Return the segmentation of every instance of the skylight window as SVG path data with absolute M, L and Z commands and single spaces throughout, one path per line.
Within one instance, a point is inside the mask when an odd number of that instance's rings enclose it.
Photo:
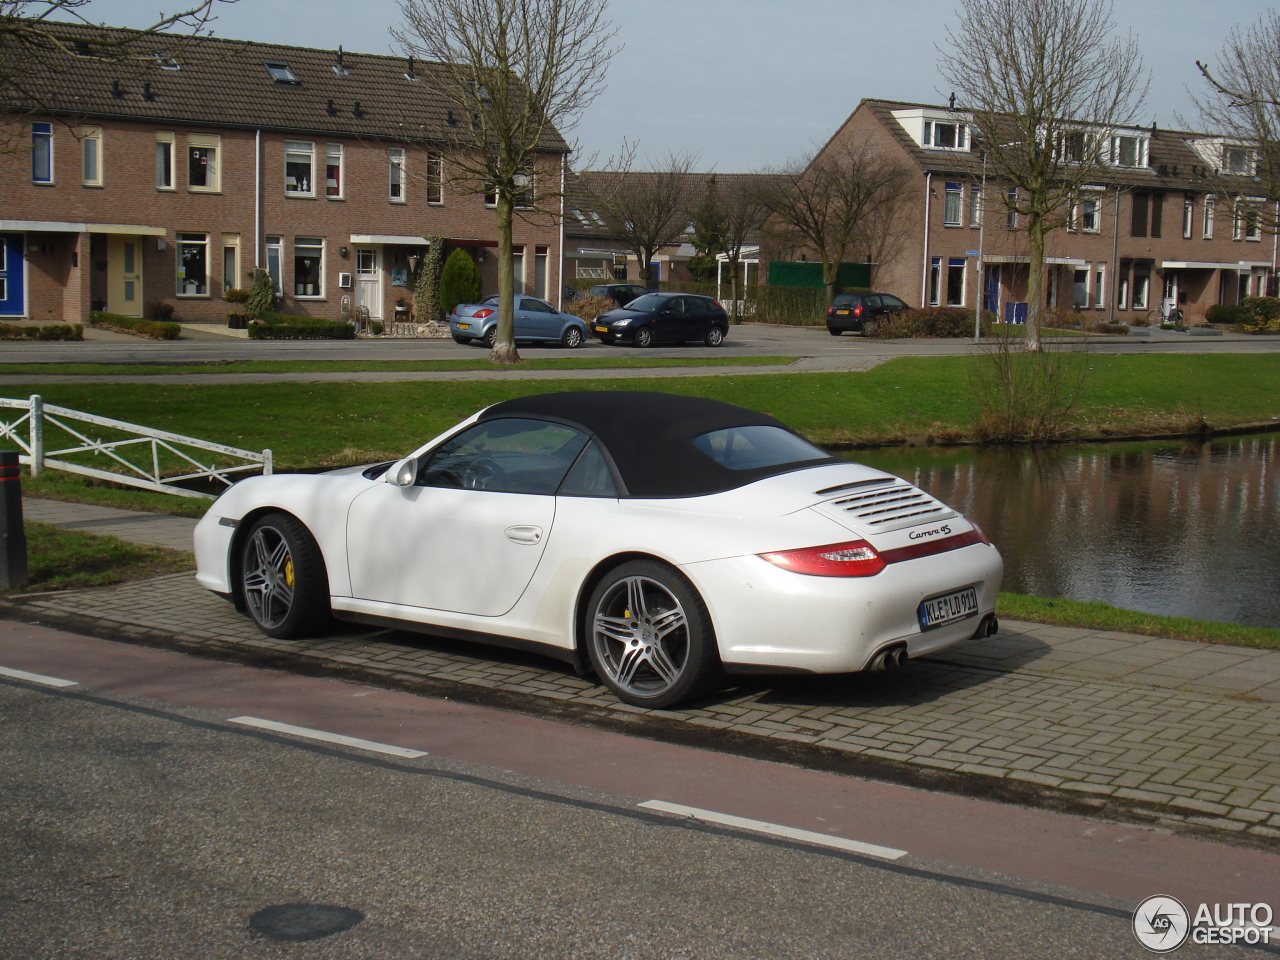
M 287 63 L 267 61 L 263 64 L 274 82 L 282 84 L 299 84 L 300 80 L 292 70 Z
M 180 69 L 180 64 L 174 57 L 167 57 L 161 54 L 156 54 L 155 58 L 160 69 L 175 71 Z

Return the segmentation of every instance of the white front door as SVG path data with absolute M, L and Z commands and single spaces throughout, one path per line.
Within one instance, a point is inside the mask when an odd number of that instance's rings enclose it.
M 356 248 L 355 303 L 357 307 L 366 307 L 371 319 L 382 319 L 381 275 L 379 269 L 377 248 Z

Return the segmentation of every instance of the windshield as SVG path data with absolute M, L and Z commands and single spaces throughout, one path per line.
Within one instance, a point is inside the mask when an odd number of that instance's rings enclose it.
M 647 294 L 634 300 L 627 304 L 626 309 L 642 312 L 649 312 L 659 310 L 669 302 L 669 298 L 655 294 Z

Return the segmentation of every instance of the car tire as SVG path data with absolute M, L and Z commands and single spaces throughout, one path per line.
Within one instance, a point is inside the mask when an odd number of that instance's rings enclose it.
M 705 345 L 709 347 L 719 347 L 723 341 L 725 336 L 724 332 L 719 327 L 713 326 L 707 331 L 704 340 Z
M 653 330 L 647 326 L 638 328 L 633 335 L 633 345 L 638 348 L 649 348 L 653 343 Z
M 314 538 L 301 522 L 291 515 L 277 512 L 264 515 L 255 522 L 241 543 L 238 592 L 248 614 L 263 633 L 276 638 L 289 639 L 313 634 L 326 625 L 331 616 L 327 574 L 322 554 Z
M 832 336 L 838 337 L 844 332 L 840 329 L 830 326 L 827 327 L 828 333 Z
M 870 319 L 863 322 L 861 329 L 861 333 L 863 337 L 874 337 L 877 325 L 877 321 L 873 319 Z
M 457 334 L 453 334 L 452 338 L 456 343 L 461 344 L 467 344 L 470 338 L 465 337 Z
M 492 350 L 496 343 L 497 336 L 496 325 L 489 329 L 482 339 L 485 346 Z
M 583 345 L 584 338 L 581 328 L 574 326 L 569 326 L 563 332 L 560 340 L 560 344 L 563 348 L 570 349 L 576 349 Z
M 723 676 L 710 615 L 693 585 L 676 569 L 654 560 L 634 560 L 612 569 L 593 590 L 586 608 L 585 627 L 589 659 L 599 679 L 622 701 L 635 706 L 663 709 L 688 700 L 710 689 Z

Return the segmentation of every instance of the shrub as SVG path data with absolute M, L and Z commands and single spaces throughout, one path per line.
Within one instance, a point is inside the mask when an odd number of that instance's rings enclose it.
M 1250 313 L 1243 305 L 1237 305 L 1216 304 L 1210 306 L 1206 312 L 1205 318 L 1208 323 L 1217 324 L 1224 324 L 1234 326 L 1243 326 L 1250 318 Z
M 825 324 L 826 298 L 824 289 L 817 288 L 759 285 L 746 287 L 743 292 L 746 316 L 752 317 L 758 322 L 785 325 L 818 326 Z
M 481 281 L 478 268 L 469 254 L 461 248 L 456 248 L 448 255 L 441 273 L 440 288 L 440 307 L 445 315 L 450 315 L 458 304 L 473 303 L 480 299 L 481 289 Z
M 433 235 L 425 237 L 428 242 L 428 248 L 422 259 L 413 284 L 414 309 L 416 316 L 429 322 L 440 319 L 440 281 L 444 258 L 443 254 L 445 241 L 444 236 Z
M 151 304 L 149 308 L 150 316 L 152 321 L 164 323 L 172 321 L 174 315 L 175 309 L 174 305 L 165 301 L 158 301 Z M 105 312 L 103 309 L 94 312 Z
M 268 271 L 258 268 L 253 272 L 253 282 L 246 301 L 246 311 L 253 316 L 261 316 L 273 310 L 275 306 L 274 284 Z
M 384 324 L 379 321 L 372 321 L 370 325 L 370 331 L 373 335 L 378 336 L 382 335 L 384 328 Z
M 1251 297 L 1242 299 L 1241 306 L 1247 311 L 1248 315 L 1243 321 L 1242 328 L 1245 332 L 1256 333 L 1275 333 L 1280 332 L 1280 298 L 1270 297 Z
M 92 311 L 90 315 L 90 322 L 92 326 L 124 332 L 158 340 L 178 340 L 182 327 L 177 323 L 138 319 L 102 311 Z
M 975 323 L 974 312 L 965 308 L 938 307 L 903 311 L 877 320 L 871 334 L 878 338 L 958 338 L 973 337 Z M 990 311 L 982 311 L 980 330 L 982 336 L 989 336 L 995 317 Z
M 1115 335 L 1127 335 L 1129 332 L 1129 327 L 1121 323 L 1112 323 L 1105 321 L 1090 321 L 1084 324 L 1085 330 L 1092 333 Z
M 563 311 L 587 321 L 593 320 L 598 316 L 614 308 L 616 305 L 611 298 L 595 295 L 590 295 L 579 297 L 571 301 L 567 301 Z
M 26 325 L 22 326 L 7 324 L 0 324 L 0 339 L 26 339 L 48 341 L 83 341 L 83 325 L 79 324 L 57 325 Z
M 250 295 L 249 291 L 239 288 L 231 288 L 222 295 L 225 302 L 240 304 L 247 303 Z
M 249 338 L 276 340 L 298 339 L 302 340 L 315 339 L 347 340 L 355 338 L 355 328 L 352 324 L 342 321 L 334 321 L 315 318 L 287 318 L 291 320 L 304 319 L 307 323 L 263 322 L 252 322 L 248 327 Z

